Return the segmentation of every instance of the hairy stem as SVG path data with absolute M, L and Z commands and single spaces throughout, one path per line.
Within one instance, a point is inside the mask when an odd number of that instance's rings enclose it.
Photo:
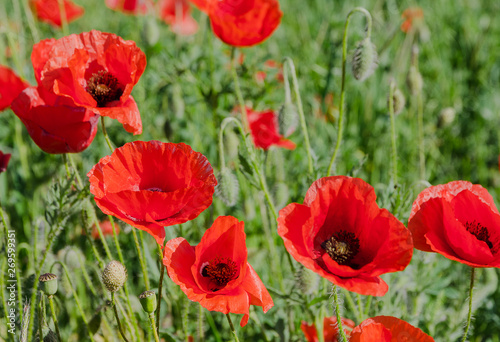
M 472 316 L 472 306 L 473 290 L 475 278 L 475 269 L 473 266 L 471 269 L 470 283 L 469 292 L 469 305 L 468 316 L 466 325 L 462 342 L 466 341 L 471 322 Z

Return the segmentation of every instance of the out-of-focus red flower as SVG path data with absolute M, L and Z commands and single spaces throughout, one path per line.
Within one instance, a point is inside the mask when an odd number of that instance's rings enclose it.
M 276 115 L 274 111 L 270 110 L 259 112 L 255 111 L 250 108 L 246 107 L 247 116 L 253 141 L 254 141 L 255 146 L 267 150 L 273 145 L 286 148 L 291 150 L 295 149 L 296 145 L 292 141 L 285 138 L 279 134 Z
M 307 191 L 303 204 L 293 203 L 280 210 L 278 221 L 278 233 L 283 239 L 287 250 L 295 259 L 306 267 L 335 284 L 348 290 L 365 295 L 382 296 L 388 291 L 388 286 L 379 276 L 384 273 L 401 271 L 409 264 L 413 251 L 413 247 L 411 235 L 404 225 L 387 210 L 379 208 L 376 202 L 376 196 L 373 188 L 361 179 L 341 176 L 319 178 Z
M 412 29 L 412 25 L 416 22 L 420 21 L 424 17 L 424 13 L 422 9 L 418 7 L 412 7 L 414 8 L 409 8 L 403 11 L 402 16 L 404 20 L 404 21 L 401 25 L 401 30 L 406 33 L 407 33 Z
M 254 76 L 257 83 L 262 85 L 263 84 L 264 84 L 267 74 L 265 71 L 257 71 Z
M 106 220 L 99 223 L 102 233 L 104 237 L 109 236 L 114 236 L 113 231 L 113 227 L 110 221 Z M 91 234 L 93 239 L 100 239 L 100 237 L 99 233 L 95 224 L 92 227 L 92 232 Z M 119 227 L 117 223 L 114 223 L 115 230 L 117 235 L 120 231 Z
M 236 46 L 251 46 L 261 43 L 273 33 L 280 23 L 282 15 L 278 0 L 220 0 L 218 1 L 209 1 L 207 6 L 201 5 L 209 15 L 213 31 L 222 41 L 229 45 Z
M 0 152 L 0 173 L 5 172 L 6 170 L 11 157 L 11 154 L 4 154 L 1 150 Z
M 9 68 L 5 66 L 0 65 L 0 111 L 1 111 L 10 106 L 12 102 L 25 88 L 29 87 L 29 84 L 25 82 L 18 76 Z
M 434 342 L 434 339 L 430 336 L 426 334 L 421 330 L 400 319 L 389 316 L 377 316 L 366 320 L 352 330 L 349 342 L 386 342 L 401 341 L 424 342 Z
M 407 228 L 413 233 L 415 248 L 423 251 L 439 253 L 449 259 L 457 261 L 473 267 L 500 267 L 500 215 L 491 196 L 486 189 L 479 185 L 475 185 L 466 181 L 454 181 L 449 183 L 430 187 L 421 192 L 413 204 Z
M 99 115 L 90 110 L 83 107 L 77 107 L 73 105 L 71 100 L 53 94 L 48 92 L 42 88 L 30 87 L 22 92 L 12 103 L 12 109 L 25 125 L 33 141 L 45 152 L 54 154 L 67 153 L 75 153 L 83 151 L 91 144 L 96 134 Z
M 206 232 L 197 246 L 191 246 L 188 241 L 181 237 L 168 241 L 165 246 L 163 263 L 167 267 L 169 276 L 177 284 L 190 300 L 198 302 L 208 310 L 226 313 L 244 314 L 240 323 L 241 327 L 248 323 L 250 305 L 262 306 L 264 312 L 268 311 L 274 304 L 267 290 L 258 276 L 247 260 L 246 236 L 244 232 L 244 223 L 231 216 L 221 216 L 216 219 L 213 224 Z
M 338 338 L 339 330 L 337 324 L 337 317 L 325 317 L 323 322 L 323 326 L 324 342 L 337 342 Z M 310 324 L 302 320 L 301 325 L 301 329 L 303 332 L 307 341 L 310 342 L 318 342 L 319 340 L 316 327 L 314 323 Z M 354 328 L 355 324 L 352 320 L 341 318 L 342 325 L 347 337 L 349 337 L 352 329 Z
M 106 0 L 106 5 L 111 9 L 122 12 L 126 14 L 137 15 L 142 15 L 147 14 L 148 10 L 154 7 L 153 1 L 149 0 Z
M 163 245 L 165 234 L 164 226 L 176 225 L 194 219 L 212 203 L 214 188 L 217 182 L 210 164 L 205 156 L 192 150 L 190 146 L 180 143 L 162 143 L 158 141 L 143 142 L 135 141 L 118 148 L 109 156 L 103 158 L 92 169 L 88 174 L 91 192 L 95 197 L 96 203 L 105 214 L 112 215 L 133 226 L 147 232 L 153 236 L 159 244 Z
M 191 35 L 197 32 L 198 28 L 198 25 L 191 15 L 191 9 L 188 0 L 160 0 L 158 4 L 160 16 L 163 21 L 168 24 L 173 32 L 182 35 Z
M 32 2 L 34 6 L 36 15 L 40 21 L 46 22 L 54 26 L 58 27 L 62 27 L 62 18 L 60 9 L 59 4 L 59 0 L 33 0 Z M 64 9 L 67 23 L 71 22 L 84 14 L 84 9 L 76 4 L 69 0 L 63 0 Z
M 76 35 L 72 34 L 58 40 L 52 39 L 43 40 L 35 45 L 31 57 L 37 82 L 49 92 L 70 99 L 77 106 L 88 108 L 103 116 L 108 116 L 121 122 L 127 131 L 139 135 L 142 131 L 142 124 L 139 111 L 136 103 L 130 94 L 133 87 L 138 81 L 146 66 L 146 57 L 133 41 L 126 41 L 113 34 L 93 30 Z

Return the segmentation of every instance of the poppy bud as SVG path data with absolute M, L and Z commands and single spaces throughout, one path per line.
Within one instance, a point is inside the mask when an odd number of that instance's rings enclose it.
M 293 133 L 297 127 L 298 123 L 298 114 L 296 109 L 294 105 L 291 101 L 286 101 L 281 107 L 278 114 L 279 133 L 285 137 L 287 137 Z
M 142 29 L 141 36 L 142 36 L 142 40 L 146 42 L 148 46 L 153 46 L 159 41 L 160 35 L 159 27 L 155 18 L 147 18 Z
M 238 199 L 239 191 L 239 185 L 237 177 L 234 175 L 230 169 L 224 167 L 221 171 L 218 178 L 218 184 L 215 189 L 217 195 L 226 205 L 231 207 L 235 205 Z
M 67 265 L 70 270 L 73 270 L 81 267 L 78 251 L 72 248 L 68 247 L 67 247 L 60 251 L 62 252 L 61 253 L 58 259 L 62 259 L 66 265 Z
M 42 274 L 39 278 L 40 285 L 40 289 L 48 296 L 52 296 L 53 295 L 57 292 L 58 288 L 58 279 L 57 275 L 49 273 L 45 273 L 47 274 Z
M 295 275 L 296 286 L 305 294 L 311 294 L 317 291 L 319 286 L 319 278 L 317 274 L 301 265 L 296 272 Z
M 368 37 L 358 43 L 352 59 L 352 71 L 355 78 L 360 81 L 363 81 L 373 74 L 378 65 L 378 58 L 375 45 L 371 41 Z
M 146 291 L 139 295 L 139 299 L 143 308 L 144 311 L 149 314 L 153 313 L 156 310 L 157 306 L 157 302 L 156 295 L 154 291 Z
M 423 87 L 423 80 L 422 76 L 415 66 L 411 66 L 408 73 L 406 81 L 408 87 L 410 91 L 413 95 L 416 95 L 420 93 Z
M 108 263 L 104 270 L 102 274 L 102 281 L 106 288 L 110 292 L 117 292 L 124 284 L 127 278 L 127 271 L 124 265 L 119 262 L 115 260 Z
M 404 108 L 406 102 L 405 97 L 401 90 L 399 88 L 395 88 L 393 94 L 393 109 L 394 115 L 399 115 Z M 388 96 L 387 102 L 387 106 L 389 107 L 390 99 Z
M 281 209 L 289 203 L 289 198 L 290 196 L 288 186 L 283 182 L 279 182 L 275 184 L 274 189 L 274 196 L 276 203 L 277 207 Z

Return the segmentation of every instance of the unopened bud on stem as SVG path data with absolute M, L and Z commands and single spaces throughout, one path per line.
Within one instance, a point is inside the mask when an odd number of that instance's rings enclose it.
M 105 268 L 102 274 L 102 281 L 106 288 L 110 292 L 116 292 L 122 288 L 127 278 L 127 271 L 124 265 L 114 259 L 113 261 L 109 262 Z
M 355 78 L 360 81 L 363 81 L 373 74 L 378 65 L 378 58 L 375 45 L 371 41 L 369 36 L 358 43 L 355 51 L 353 56 L 352 65 L 352 71 Z

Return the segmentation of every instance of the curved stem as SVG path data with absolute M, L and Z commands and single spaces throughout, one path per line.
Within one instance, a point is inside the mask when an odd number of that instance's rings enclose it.
M 125 335 L 121 324 L 119 316 L 117 310 L 115 302 L 114 292 L 111 292 L 111 302 L 117 323 L 119 331 L 124 341 L 128 342 L 128 340 Z
M 107 133 L 105 126 L 104 116 L 101 116 L 101 122 L 103 134 L 107 143 L 108 146 L 111 152 L 113 153 L 114 149 L 112 145 L 111 141 Z
M 394 184 L 398 184 L 397 167 L 397 159 L 396 136 L 395 120 L 394 107 L 394 96 L 395 86 L 394 81 L 391 81 L 390 87 L 389 98 L 389 110 L 391 126 L 391 142 L 392 150 L 391 148 L 393 180 Z
M 54 324 L 56 331 L 57 336 L 59 341 L 61 342 L 63 341 L 61 337 L 57 319 L 55 312 L 55 309 L 53 301 L 53 296 L 51 295 L 52 296 L 48 296 L 49 306 L 50 306 L 51 314 Z
M 348 340 L 342 325 L 342 321 L 341 317 L 340 306 L 338 296 L 338 290 L 336 285 L 333 285 L 334 309 L 335 307 L 336 316 L 337 320 L 337 324 L 339 331 L 339 338 L 340 336 L 339 342 L 347 342 Z
M 342 68 L 341 91 L 339 109 L 339 113 L 338 130 L 336 143 L 334 151 L 332 156 L 330 162 L 327 172 L 327 176 L 330 176 L 331 172 L 333 166 L 339 150 L 341 144 L 343 132 L 344 103 L 345 93 L 346 66 L 347 50 L 347 36 L 348 28 L 351 16 L 356 12 L 360 12 L 364 14 L 367 21 L 366 38 L 370 38 L 371 34 L 372 23 L 372 19 L 370 13 L 365 9 L 361 7 L 357 7 L 352 10 L 349 13 L 346 20 L 344 30 L 342 46 Z
M 475 269 L 473 266 L 471 269 L 470 285 L 469 290 L 469 308 L 467 322 L 462 342 L 466 341 L 471 322 L 472 314 L 472 301 L 473 291 L 475 276 Z
M 230 327 L 231 330 L 235 341 L 238 342 L 239 342 L 239 340 L 233 324 L 229 314 L 230 313 L 226 314 L 227 319 L 229 323 Z
M 241 116 L 241 120 L 243 124 L 244 130 L 244 132 L 249 132 L 249 126 L 247 118 L 247 113 L 244 101 L 241 90 L 237 73 L 236 68 L 235 54 L 236 48 L 232 46 L 231 53 L 231 71 L 233 79 L 237 98 L 240 108 Z
M 155 342 L 160 342 L 159 336 L 157 331 L 156 326 L 154 315 L 155 314 L 152 313 L 148 314 L 149 319 L 153 332 L 155 340 Z
M 286 69 L 285 64 L 287 64 L 291 72 L 292 77 L 295 96 L 300 119 L 301 127 L 304 138 L 308 160 L 308 170 L 310 175 L 312 175 L 314 171 L 313 166 L 313 162 L 309 137 L 301 98 L 300 93 L 295 67 L 292 59 L 288 57 L 285 57 L 283 67 L 284 83 L 288 86 L 288 74 Z M 290 97 L 289 91 L 289 87 L 285 86 L 287 92 L 286 96 Z

